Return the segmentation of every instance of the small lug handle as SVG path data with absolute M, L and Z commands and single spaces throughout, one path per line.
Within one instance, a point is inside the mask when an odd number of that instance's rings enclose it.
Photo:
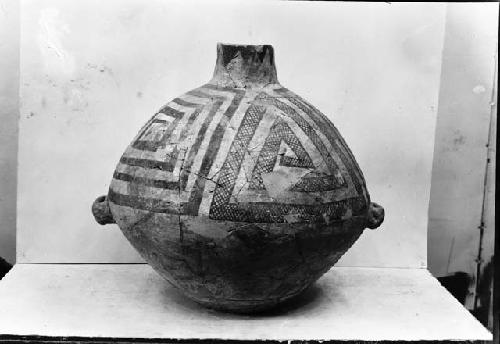
M 371 229 L 375 229 L 379 227 L 381 225 L 384 220 L 385 212 L 383 207 L 377 203 L 371 202 L 367 213 L 367 227 Z
M 107 196 L 104 195 L 99 197 L 93 202 L 92 207 L 92 213 L 97 223 L 103 225 L 115 223 L 115 221 L 110 210 L 108 201 Z

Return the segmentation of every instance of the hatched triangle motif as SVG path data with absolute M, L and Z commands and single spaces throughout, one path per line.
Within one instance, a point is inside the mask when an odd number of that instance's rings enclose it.
M 293 216 L 295 222 L 325 222 L 341 219 L 347 209 L 352 209 L 354 216 L 364 213 L 366 207 L 364 199 L 353 188 L 349 172 L 335 151 L 330 151 L 319 134 L 322 129 L 299 113 L 297 109 L 282 101 L 261 92 L 247 110 L 235 135 L 223 164 L 218 173 L 209 211 L 209 219 L 216 220 L 261 223 L 280 223 L 287 222 L 289 216 Z M 267 132 L 264 139 L 255 135 L 261 122 L 275 116 L 274 122 L 261 133 Z M 251 143 L 253 139 L 260 143 L 257 147 Z M 264 123 L 261 128 L 266 128 Z
M 268 137 L 267 137 L 258 157 L 257 162 L 253 170 L 251 179 L 249 185 L 249 189 L 258 190 L 265 189 L 262 177 L 262 174 L 272 172 L 278 166 L 305 168 L 314 168 L 313 162 L 309 155 L 302 145 L 299 140 L 284 120 L 278 119 L 272 126 Z

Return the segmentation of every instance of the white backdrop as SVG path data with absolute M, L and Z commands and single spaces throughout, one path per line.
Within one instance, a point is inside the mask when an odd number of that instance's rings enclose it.
M 430 201 L 428 244 L 429 252 L 429 269 L 436 276 L 444 276 L 458 272 L 465 272 L 472 276 L 476 275 L 478 253 L 481 246 L 482 267 L 486 267 L 494 253 L 495 211 L 495 130 L 492 131 L 489 174 L 485 180 L 488 138 L 490 121 L 495 129 L 496 114 L 494 89 L 497 78 L 495 74 L 495 63 L 498 50 L 498 25 L 499 5 L 498 1 L 488 3 L 457 3 L 448 5 L 445 37 L 443 52 L 443 63 L 441 80 L 434 160 Z M 479 226 L 483 220 L 485 230 L 480 234 Z M 483 215 L 483 199 L 485 203 Z M 487 193 L 483 194 L 485 186 Z M 467 299 L 474 299 L 468 295 Z
M 122 152 L 139 129 L 158 108 L 173 98 L 208 81 L 214 68 L 216 43 L 272 44 L 275 49 L 278 78 L 283 85 L 304 97 L 326 114 L 340 130 L 356 157 L 365 175 L 372 200 L 384 205 L 387 219 L 377 231 L 368 230 L 338 264 L 346 266 L 426 267 L 426 229 L 444 26 L 445 4 L 352 3 L 252 1 L 210 2 L 139 0 L 23 0 L 21 6 L 21 106 L 18 183 L 18 262 L 142 262 L 116 226 L 102 227 L 95 224 L 89 208 L 95 197 L 106 193 L 115 166 Z

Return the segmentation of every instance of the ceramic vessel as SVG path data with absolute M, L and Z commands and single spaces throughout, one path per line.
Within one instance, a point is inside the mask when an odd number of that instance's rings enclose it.
M 98 197 L 91 208 L 99 224 L 116 223 L 130 242 L 154 269 L 191 299 L 208 307 L 237 312 L 252 312 L 269 308 L 302 292 L 335 264 L 357 239 L 366 227 L 377 228 L 385 218 L 383 208 L 371 202 L 362 173 L 352 153 L 330 120 L 306 101 L 278 83 L 272 46 L 230 45 L 218 44 L 216 65 L 213 79 L 206 84 L 174 99 L 158 111 L 139 132 L 121 158 L 114 173 L 107 196 Z

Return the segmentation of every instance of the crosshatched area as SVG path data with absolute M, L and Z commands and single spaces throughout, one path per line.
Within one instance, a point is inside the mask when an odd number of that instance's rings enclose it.
M 199 216 L 206 216 L 212 220 L 258 223 L 283 223 L 292 221 L 310 223 L 338 221 L 351 216 L 365 216 L 368 199 L 363 183 L 364 179 L 352 154 L 335 127 L 316 109 L 296 95 L 277 84 L 255 91 L 217 86 L 208 84 L 175 99 L 163 107 L 141 130 L 121 158 L 113 177 L 109 193 L 109 201 L 116 206 L 130 207 L 158 213 Z M 277 185 L 285 176 L 290 185 L 279 189 Z

